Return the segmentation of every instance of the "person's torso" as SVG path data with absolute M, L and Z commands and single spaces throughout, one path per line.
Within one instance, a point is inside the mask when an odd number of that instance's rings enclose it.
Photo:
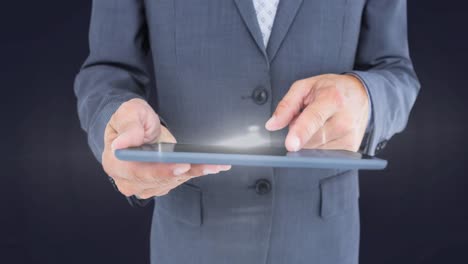
M 259 144 L 282 145 L 288 129 L 273 134 L 263 128 L 278 103 L 294 81 L 325 73 L 340 73 L 352 70 L 361 27 L 361 17 L 365 1 L 333 0 L 282 0 L 279 5 L 267 48 L 263 49 L 261 35 L 251 2 L 240 0 L 146 0 L 146 16 L 155 72 L 158 102 L 157 111 L 164 119 L 179 143 L 216 144 L 253 146 Z M 245 263 L 261 263 L 268 258 L 271 263 L 281 263 L 282 258 L 301 261 L 302 257 L 315 256 L 324 261 L 350 259 L 350 263 L 356 259 L 359 222 L 357 215 L 358 205 L 358 184 L 356 171 L 255 168 L 234 167 L 230 172 L 197 178 L 156 200 L 152 239 L 152 259 L 165 263 L 173 260 L 206 263 L 216 259 L 233 258 Z M 312 250 L 320 248 L 321 243 L 329 243 L 334 255 Z M 285 242 L 290 253 L 275 253 Z M 187 250 L 176 255 L 167 253 L 175 250 L 172 246 Z M 210 252 L 200 256 L 199 252 L 209 248 Z M 347 234 L 349 241 L 340 239 Z M 243 256 L 235 256 L 236 252 L 242 252 Z

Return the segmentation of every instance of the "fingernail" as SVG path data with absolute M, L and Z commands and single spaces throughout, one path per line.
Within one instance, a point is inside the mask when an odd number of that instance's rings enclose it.
M 231 169 L 233 167 L 230 165 L 222 165 L 218 166 L 218 169 L 221 171 L 227 171 Z
M 292 136 L 290 140 L 290 145 L 293 151 L 298 151 L 300 148 L 300 141 L 298 137 L 296 136 Z
M 219 171 L 212 169 L 204 169 L 203 172 L 204 175 L 215 174 L 219 173 Z
M 190 170 L 190 167 L 177 167 L 179 168 L 175 168 L 173 172 L 174 175 L 179 176 L 184 174 Z
M 275 121 L 276 118 L 274 114 L 266 123 L 265 127 L 268 129 L 271 129 L 272 126 Z

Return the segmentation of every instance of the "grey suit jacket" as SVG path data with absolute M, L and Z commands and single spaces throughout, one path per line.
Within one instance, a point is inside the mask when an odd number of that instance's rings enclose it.
M 264 124 L 294 81 L 324 73 L 352 73 L 360 78 L 370 93 L 373 111 L 373 125 L 364 151 L 373 155 L 396 133 L 404 129 L 419 88 L 409 55 L 407 41 L 406 0 L 281 0 L 267 49 L 263 47 L 261 34 L 251 0 L 94 0 L 90 33 L 90 54 L 76 79 L 75 88 L 82 127 L 88 134 L 89 144 L 97 159 L 102 158 L 104 129 L 110 117 L 122 103 L 132 98 L 147 98 L 150 91 L 157 93 L 158 102 L 155 108 L 180 143 L 221 144 L 234 137 L 256 130 L 257 136 L 272 145 L 284 141 L 287 130 L 271 133 L 263 129 Z M 195 179 L 156 199 L 151 234 L 151 261 L 158 264 L 173 263 L 357 263 L 359 242 L 358 179 L 355 171 L 256 168 L 235 167 L 229 172 Z M 155 71 L 149 72 L 146 62 L 150 55 Z M 148 87 L 152 73 L 155 77 L 155 87 Z

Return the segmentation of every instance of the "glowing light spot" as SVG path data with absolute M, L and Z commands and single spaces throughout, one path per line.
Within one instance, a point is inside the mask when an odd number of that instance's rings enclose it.
M 249 126 L 248 129 L 249 132 L 258 132 L 260 129 L 260 127 L 256 125 L 251 125 L 253 126 Z
M 243 148 L 256 147 L 261 146 L 268 145 L 269 141 L 269 140 L 261 135 L 260 134 L 260 127 L 255 125 L 254 125 L 247 127 L 247 132 L 243 135 L 236 135 L 221 141 L 216 145 L 231 146 L 229 147 Z

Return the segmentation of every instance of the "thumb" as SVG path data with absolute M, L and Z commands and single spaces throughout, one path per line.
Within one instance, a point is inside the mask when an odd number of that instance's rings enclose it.
M 131 108 L 126 106 L 119 110 L 111 119 L 110 126 L 113 128 L 117 135 L 111 144 L 111 149 L 114 151 L 118 149 L 141 146 L 146 143 L 151 143 L 159 139 L 161 129 L 160 120 L 156 113 L 147 105 L 137 105 Z
M 160 143 L 164 142 L 165 143 L 177 143 L 176 139 L 175 138 L 171 133 L 165 126 L 161 126 L 161 131 L 159 136 L 156 142 Z
M 138 122 L 132 122 L 125 125 L 125 127 L 112 142 L 111 147 L 113 151 L 120 149 L 131 147 L 135 147 L 144 144 L 144 136 L 145 132 L 144 130 L 144 126 Z

